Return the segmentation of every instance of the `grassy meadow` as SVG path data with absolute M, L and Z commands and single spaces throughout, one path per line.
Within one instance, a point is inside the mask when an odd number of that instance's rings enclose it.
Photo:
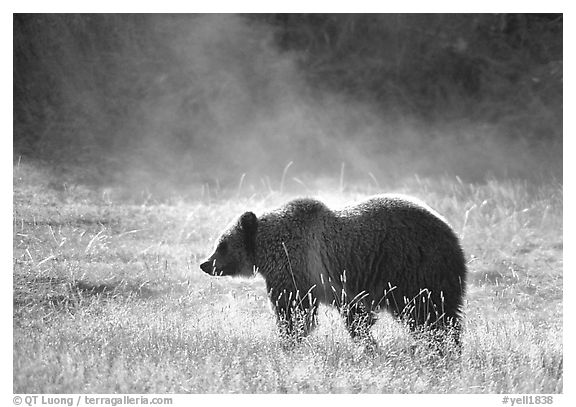
M 523 181 L 497 180 L 479 184 L 467 184 L 456 178 L 408 178 L 385 190 L 420 197 L 445 216 L 461 236 L 469 264 L 469 287 L 465 304 L 466 320 L 461 357 L 431 353 L 400 325 L 383 313 L 373 330 L 380 349 L 371 354 L 350 339 L 336 310 L 328 307 L 320 308 L 318 329 L 295 348 L 286 347 L 277 331 L 262 279 L 213 278 L 200 271 L 198 264 L 210 252 L 217 233 L 234 217 L 249 208 L 257 213 L 281 204 L 299 192 L 287 193 L 279 182 L 262 191 L 252 191 L 241 183 L 232 191 L 209 189 L 202 185 L 184 195 L 156 196 L 150 192 L 128 193 L 121 188 L 92 188 L 67 183 L 25 161 L 14 166 L 13 259 L 13 392 L 18 393 L 237 393 L 318 393 L 561 393 L 563 389 L 563 296 L 562 183 L 531 184 Z M 369 185 L 349 185 L 338 178 L 329 186 L 308 191 L 333 206 L 351 203 L 382 190 Z

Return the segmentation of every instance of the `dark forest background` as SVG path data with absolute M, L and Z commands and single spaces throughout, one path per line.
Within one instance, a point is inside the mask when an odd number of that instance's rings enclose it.
M 236 185 L 242 173 L 257 183 L 264 173 L 278 179 L 289 162 L 302 179 L 339 175 L 344 165 L 349 176 L 368 179 L 367 174 L 381 181 L 404 176 L 452 174 L 476 182 L 492 177 L 537 178 L 562 177 L 563 17 L 557 14 L 305 14 L 214 15 L 14 14 L 14 160 L 28 160 L 84 183 L 160 183 L 180 186 L 201 182 Z

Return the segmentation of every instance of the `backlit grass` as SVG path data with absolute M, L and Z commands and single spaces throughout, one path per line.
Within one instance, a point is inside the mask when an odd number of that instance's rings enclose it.
M 371 354 L 350 339 L 336 310 L 328 307 L 320 308 L 318 329 L 296 347 L 287 347 L 279 337 L 262 279 L 213 278 L 200 271 L 198 263 L 212 248 L 213 240 L 230 220 L 247 208 L 257 212 L 281 204 L 292 196 L 269 188 L 265 193 L 244 194 L 242 190 L 209 194 L 199 186 L 198 194 L 157 199 L 152 195 L 128 195 L 122 190 L 65 185 L 27 164 L 14 167 L 14 314 L 14 393 L 95 392 L 99 393 L 192 392 L 361 392 L 441 393 L 448 392 L 558 393 L 563 391 L 562 338 L 562 184 L 533 185 L 515 181 L 495 181 L 473 185 L 455 179 L 412 179 L 393 187 L 393 191 L 417 196 L 445 215 L 462 238 L 470 270 L 462 355 L 437 355 L 408 334 L 406 329 L 383 313 L 372 331 L 380 347 Z M 348 204 L 377 191 L 372 187 L 345 188 L 315 190 L 315 194 L 330 205 Z

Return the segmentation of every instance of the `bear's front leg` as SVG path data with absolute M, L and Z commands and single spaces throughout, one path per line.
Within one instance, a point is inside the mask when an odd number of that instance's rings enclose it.
M 277 318 L 277 322 L 281 331 L 282 335 L 296 341 L 300 341 L 310 333 L 315 327 L 317 323 L 317 310 L 316 299 L 310 294 L 303 298 L 293 295 L 284 291 L 282 296 L 273 302 L 274 307 Z
M 376 313 L 368 309 L 362 301 L 351 305 L 344 305 L 340 311 L 344 318 L 347 329 L 352 338 L 355 340 L 366 343 L 371 348 L 376 348 L 377 344 L 370 332 L 370 329 L 377 319 Z

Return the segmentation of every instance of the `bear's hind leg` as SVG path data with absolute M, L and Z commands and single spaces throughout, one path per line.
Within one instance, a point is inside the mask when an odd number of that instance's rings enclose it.
M 406 315 L 399 315 L 400 319 L 404 320 L 417 340 L 423 343 L 440 355 L 451 353 L 461 354 L 461 323 L 459 317 L 456 315 L 439 314 L 435 312 L 429 312 L 426 314 L 421 313 Z

